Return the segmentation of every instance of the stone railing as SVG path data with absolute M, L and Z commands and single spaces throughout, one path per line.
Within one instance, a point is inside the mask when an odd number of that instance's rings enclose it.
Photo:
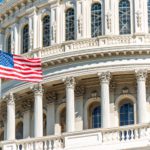
M 128 46 L 145 45 L 145 46 L 148 45 L 150 46 L 150 35 L 127 35 L 125 36 L 104 36 L 96 38 L 85 39 L 73 41 L 65 42 L 64 43 L 51 46 L 47 47 L 39 48 L 32 51 L 25 55 L 29 57 L 40 57 L 42 58 L 50 56 L 58 55 L 64 53 L 78 51 L 85 50 L 90 51 L 90 49 L 96 48 L 100 49 L 105 48 L 112 49 L 113 47 L 117 47 L 121 48 L 122 47 L 123 49 Z
M 3 146 L 3 150 L 7 150 L 8 146 L 12 150 L 51 150 L 76 149 L 82 149 L 82 147 L 86 147 L 91 146 L 89 147 L 95 146 L 99 148 L 100 148 L 105 145 L 106 149 L 113 149 L 111 150 L 117 149 L 121 149 L 126 148 L 126 149 L 130 148 L 141 147 L 145 147 L 150 144 L 150 124 L 144 124 L 142 125 L 133 125 L 115 128 L 103 129 L 92 129 L 80 131 L 79 132 L 65 133 L 60 136 L 48 136 L 40 138 L 31 138 L 22 140 L 8 141 L 1 142 L 0 145 L 1 149 Z

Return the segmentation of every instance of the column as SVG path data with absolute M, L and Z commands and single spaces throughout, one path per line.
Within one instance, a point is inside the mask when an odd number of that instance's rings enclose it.
M 106 128 L 110 127 L 110 105 L 109 90 L 109 86 L 110 76 L 110 72 L 104 72 L 100 74 L 99 74 L 101 89 L 101 126 L 102 128 Z
M 137 72 L 136 70 L 137 85 L 137 109 L 138 119 L 138 123 L 146 123 L 148 122 L 147 113 L 146 97 L 146 86 L 145 84 L 147 75 L 147 71 L 145 70 L 138 70 Z
M 25 100 L 23 103 L 23 107 L 22 105 L 23 109 L 23 138 L 27 138 L 31 136 L 31 110 L 30 112 L 31 108 L 31 102 L 29 100 Z
M 47 135 L 53 135 L 54 134 L 55 124 L 55 103 L 53 102 L 51 102 L 47 104 Z
M 15 103 L 14 98 L 12 93 L 11 93 L 6 97 L 7 103 L 7 140 L 14 140 L 15 138 Z
M 75 131 L 75 111 L 74 96 L 75 98 L 74 94 L 74 91 L 75 81 L 73 77 L 68 77 L 65 79 L 66 89 L 66 130 L 67 132 L 71 132 Z
M 42 103 L 43 99 L 42 100 L 43 96 L 43 92 L 42 85 L 40 84 L 36 84 L 38 85 L 34 86 L 34 99 L 35 97 L 34 104 L 34 137 L 42 137 L 43 135 L 43 101 Z
M 0 30 L 0 50 L 3 50 L 4 48 L 4 32 L 1 28 Z
M 13 24 L 12 29 L 12 34 L 11 39 L 12 37 L 11 42 L 12 40 L 12 47 L 11 45 L 12 49 L 12 53 L 17 54 L 19 54 L 19 35 L 20 37 L 19 32 L 19 27 L 18 23 L 14 23 L 16 24 Z

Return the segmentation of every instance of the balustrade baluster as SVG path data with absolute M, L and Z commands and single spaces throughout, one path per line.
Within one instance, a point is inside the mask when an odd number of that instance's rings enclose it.
M 44 146 L 44 150 L 47 150 L 47 141 L 43 141 Z
M 52 141 L 50 139 L 48 142 L 48 150 L 51 150 L 52 148 Z

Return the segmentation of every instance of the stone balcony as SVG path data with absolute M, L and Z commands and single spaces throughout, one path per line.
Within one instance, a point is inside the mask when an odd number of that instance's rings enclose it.
M 29 138 L 21 140 L 7 141 L 3 141 L 0 143 L 0 147 L 4 150 L 34 150 L 86 150 L 90 150 L 88 149 L 97 150 L 99 149 L 104 150 L 102 149 L 121 150 L 125 149 L 128 150 L 139 150 L 137 149 L 143 150 L 150 149 L 150 124 L 143 124 L 139 125 L 133 125 L 115 128 L 101 129 L 92 129 L 69 133 L 63 133 L 62 135 L 58 136 L 47 136 L 39 138 Z

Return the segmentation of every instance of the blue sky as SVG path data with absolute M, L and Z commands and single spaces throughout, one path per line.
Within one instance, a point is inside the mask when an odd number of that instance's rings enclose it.
M 0 4 L 2 1 L 4 0 L 0 0 Z

